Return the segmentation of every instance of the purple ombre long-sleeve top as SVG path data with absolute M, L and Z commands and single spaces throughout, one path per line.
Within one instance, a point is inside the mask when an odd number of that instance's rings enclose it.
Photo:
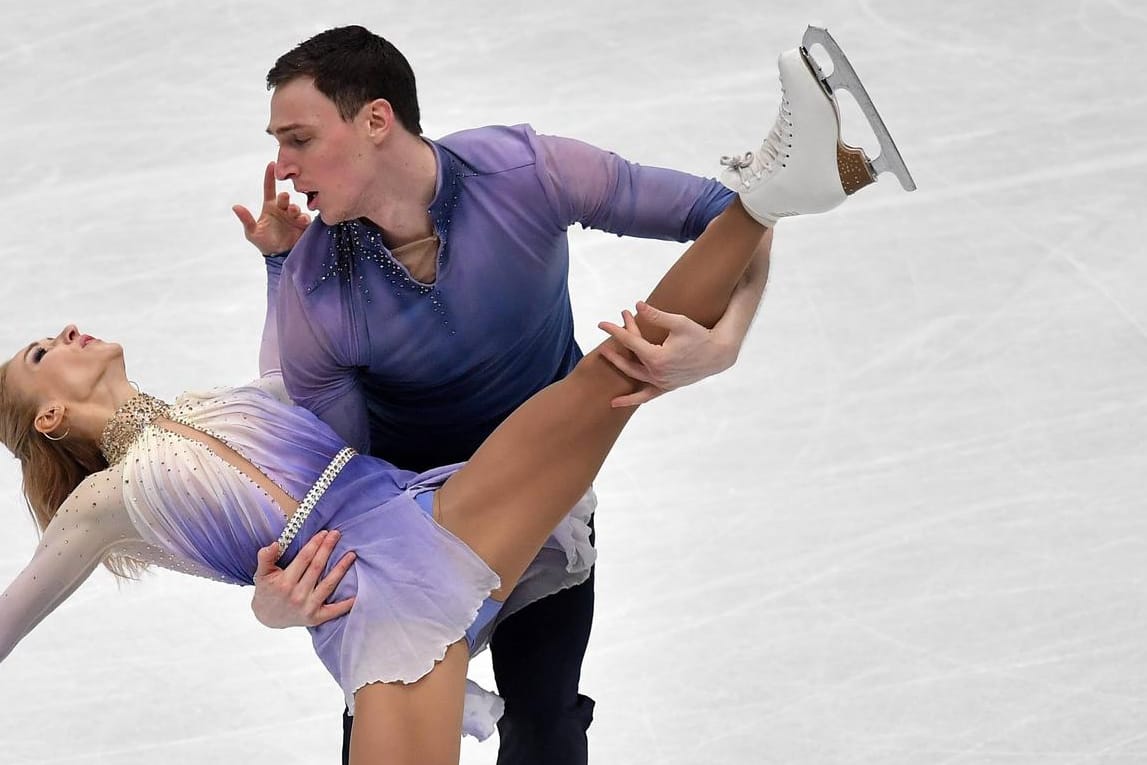
M 276 323 L 283 375 L 290 397 L 322 418 L 353 447 L 414 471 L 465 460 L 506 416 L 535 392 L 566 375 L 583 355 L 574 338 L 568 283 L 568 227 L 574 223 L 622 235 L 682 241 L 694 240 L 733 197 L 717 182 L 666 169 L 639 166 L 579 141 L 538 135 L 528 125 L 471 129 L 431 143 L 438 162 L 436 193 L 429 210 L 440 244 L 434 284 L 417 283 L 384 245 L 380 231 L 364 219 L 328 226 L 316 219 L 286 258 L 268 258 L 270 323 Z

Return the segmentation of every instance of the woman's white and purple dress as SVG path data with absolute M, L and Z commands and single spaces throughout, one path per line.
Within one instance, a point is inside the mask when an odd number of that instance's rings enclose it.
M 180 396 L 165 417 L 199 433 L 190 435 L 157 422 L 133 398 L 115 418 L 119 446 L 108 455 L 111 467 L 86 479 L 66 501 L 46 531 L 32 561 L 0 598 L 0 660 L 107 557 L 122 556 L 233 584 L 252 584 L 259 549 L 280 537 L 288 521 L 284 512 L 246 471 L 220 456 L 200 434 L 207 434 L 233 451 L 296 501 L 302 501 L 318 482 L 325 487 L 279 565 L 285 565 L 303 542 L 319 529 L 338 529 L 342 534 L 332 562 L 345 550 L 354 550 L 358 558 L 332 598 L 356 597 L 353 609 L 345 616 L 310 629 L 316 653 L 343 690 L 352 713 L 355 691 L 370 682 L 413 682 L 428 673 L 450 645 L 463 637 L 490 592 L 499 586 L 498 577 L 469 547 L 434 521 L 413 498 L 419 493 L 439 487 L 459 466 L 448 466 L 417 475 L 366 455 L 352 456 L 330 482 L 318 480 L 346 446 L 331 430 L 309 412 L 287 402 L 278 377 L 272 374 L 244 387 Z M 483 649 L 496 622 L 538 598 L 586 580 L 595 559 L 587 525 L 594 506 L 592 491 L 577 505 L 552 536 L 492 624 L 480 633 L 471 653 Z M 482 739 L 489 735 L 501 710 L 500 699 L 470 683 L 467 688 L 465 731 Z

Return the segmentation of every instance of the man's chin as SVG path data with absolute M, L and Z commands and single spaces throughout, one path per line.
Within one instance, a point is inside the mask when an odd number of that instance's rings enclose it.
M 333 226 L 347 220 L 347 216 L 322 210 L 318 210 L 318 218 L 327 226 Z

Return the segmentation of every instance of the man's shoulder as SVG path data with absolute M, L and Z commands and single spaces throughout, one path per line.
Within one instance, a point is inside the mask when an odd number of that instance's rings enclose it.
M 498 125 L 469 129 L 453 133 L 436 140 L 437 144 L 457 157 L 478 174 L 492 174 L 534 165 L 537 161 L 535 142 L 538 135 L 528 123 L 510 126 Z

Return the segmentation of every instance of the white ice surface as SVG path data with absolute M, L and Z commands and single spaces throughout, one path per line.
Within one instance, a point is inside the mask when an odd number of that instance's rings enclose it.
M 638 161 L 713 175 L 719 155 L 755 147 L 776 114 L 775 54 L 796 44 L 807 21 L 826 23 L 847 51 L 893 131 L 921 189 L 906 196 L 890 176 L 830 216 L 781 223 L 766 305 L 734 371 L 653 404 L 629 428 L 600 478 L 598 605 L 582 688 L 599 702 L 590 737 L 593 763 L 1147 763 L 1147 259 L 1140 227 L 1147 216 L 1147 71 L 1138 52 L 1147 40 L 1147 6 L 1141 0 L 736 2 L 356 3 L 333 10 L 298 2 L 0 2 L 0 205 L 8 222 L 0 243 L 0 346 L 14 349 L 73 320 L 85 331 L 125 343 L 132 377 L 158 396 L 253 376 L 264 272 L 228 207 L 258 203 L 262 166 L 273 157 L 262 76 L 280 52 L 327 26 L 358 21 L 396 41 L 416 67 L 427 135 L 490 123 L 532 122 L 540 131 L 580 137 Z M 265 631 L 248 614 L 249 591 L 161 574 L 121 589 L 102 571 L 0 665 L 0 760 L 7 764 L 337 762 L 342 701 L 300 632 Z M 573 231 L 572 289 L 581 340 L 596 342 L 595 324 L 643 296 L 680 248 Z M 30 555 L 36 536 L 19 499 L 16 464 L 5 460 L 0 471 L 0 582 L 8 582 Z M 464 763 L 494 763 L 497 745 L 466 743 Z

